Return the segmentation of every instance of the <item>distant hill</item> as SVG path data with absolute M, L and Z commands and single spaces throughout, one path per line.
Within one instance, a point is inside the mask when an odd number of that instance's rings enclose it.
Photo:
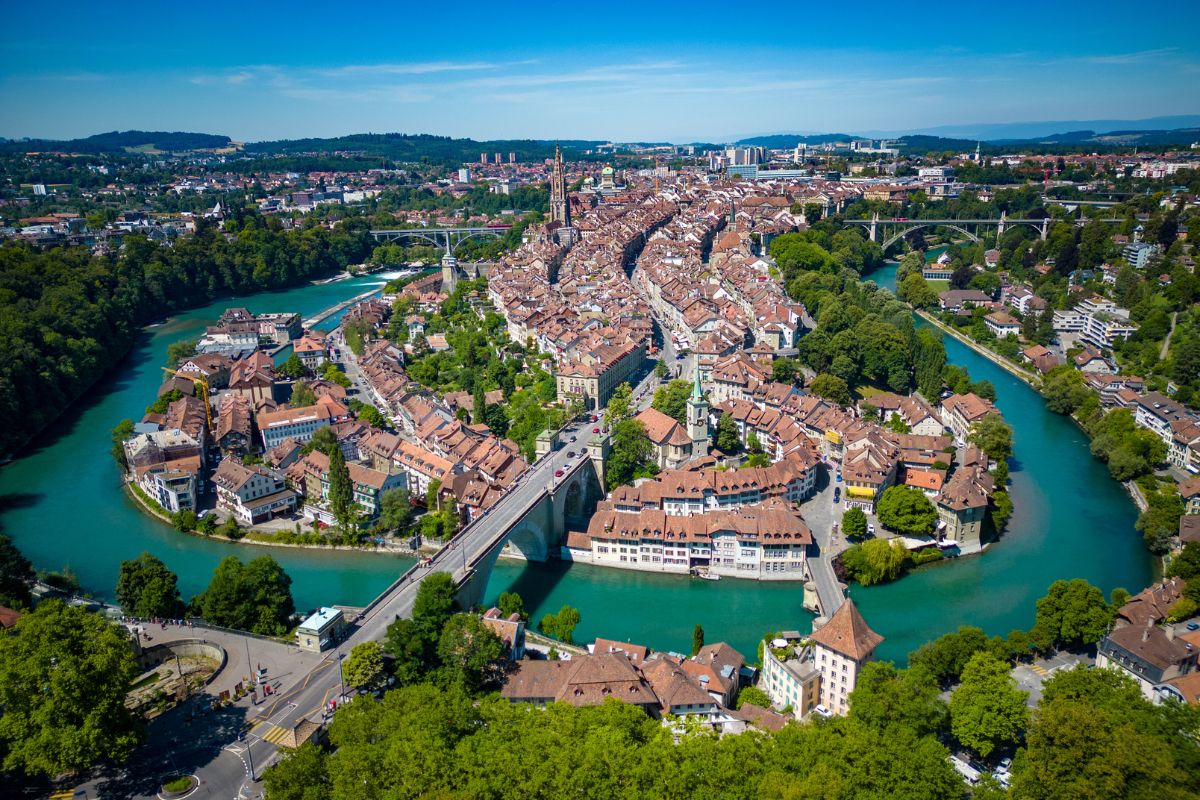
M 738 140 L 736 144 L 748 146 L 759 146 L 771 149 L 784 149 L 793 148 L 800 144 L 815 145 L 838 141 L 846 141 L 863 137 L 838 133 L 809 135 L 787 134 L 766 135 L 750 137 Z
M 291 155 L 305 153 L 350 153 L 401 162 L 426 162 L 453 164 L 478 161 L 482 152 L 486 153 L 490 161 L 497 151 L 506 162 L 510 152 L 515 153 L 519 161 L 537 160 L 552 156 L 556 142 L 548 140 L 489 140 L 481 141 L 423 134 L 384 133 L 380 134 L 356 134 L 338 137 L 255 142 L 245 145 L 245 153 L 253 155 Z M 559 143 L 564 150 L 576 151 L 593 148 L 606 142 L 599 140 L 564 140 Z
M 103 133 L 80 139 L 64 140 L 31 139 L 19 140 L 7 140 L 0 143 L 0 151 L 8 152 L 60 151 L 82 153 L 120 153 L 135 149 L 140 149 L 164 152 L 177 152 L 228 147 L 232 144 L 229 136 L 183 132 L 153 132 L 131 131 Z
M 1169 131 L 1194 128 L 1200 125 L 1200 115 L 1192 114 L 1121 120 L 1107 119 L 1040 121 L 948 125 L 904 130 L 860 130 L 861 135 L 876 138 L 897 138 L 902 136 L 919 134 L 954 139 L 982 140 L 995 142 L 1010 141 L 1042 140 L 1068 132 L 1123 131 Z

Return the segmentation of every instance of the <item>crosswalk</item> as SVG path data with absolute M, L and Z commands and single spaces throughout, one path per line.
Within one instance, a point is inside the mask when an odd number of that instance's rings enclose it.
M 292 732 L 287 728 L 281 727 L 277 725 L 266 725 L 265 723 L 252 730 L 252 733 L 262 740 L 279 745 Z
M 1049 675 L 1050 671 L 1043 667 L 1035 664 L 1030 667 L 1033 672 L 1042 677 Z

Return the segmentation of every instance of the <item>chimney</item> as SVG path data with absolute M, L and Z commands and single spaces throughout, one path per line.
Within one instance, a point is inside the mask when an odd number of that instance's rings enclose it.
M 1148 641 L 1150 627 L 1148 627 L 1143 630 L 1142 641 L 1144 642 Z

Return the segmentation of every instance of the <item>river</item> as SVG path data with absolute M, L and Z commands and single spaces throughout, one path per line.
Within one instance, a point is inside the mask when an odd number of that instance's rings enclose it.
M 402 558 L 365 553 L 256 547 L 183 535 L 140 512 L 122 491 L 117 471 L 108 456 L 110 430 L 121 418 L 138 418 L 154 396 L 168 343 L 197 334 L 227 306 L 242 305 L 254 311 L 297 311 L 306 317 L 383 281 L 368 277 L 220 301 L 171 318 L 166 324 L 149 330 L 114 374 L 15 461 L 0 470 L 0 523 L 39 569 L 71 568 L 95 596 L 111 599 L 120 562 L 148 549 L 177 572 L 185 598 L 203 589 L 220 559 L 231 554 L 246 558 L 270 552 L 292 576 L 297 608 L 303 611 L 322 604 L 364 605 L 412 562 Z M 900 661 L 914 647 L 961 624 L 975 624 L 996 635 L 1033 623 L 1034 602 L 1056 578 L 1084 577 L 1108 591 L 1119 585 L 1136 592 L 1151 580 L 1150 559 L 1134 529 L 1135 509 L 1122 488 L 1089 453 L 1085 436 L 1068 421 L 1045 410 L 1037 393 L 960 344 L 947 340 L 949 360 L 996 384 L 999 406 L 1016 432 L 1012 493 L 1016 508 L 1007 534 L 984 554 L 923 567 L 894 584 L 851 590 L 871 626 L 886 637 L 878 655 Z M 812 615 L 803 610 L 800 585 L 727 580 L 707 582 L 576 564 L 499 562 L 488 588 L 489 599 L 510 588 L 521 593 L 534 619 L 567 603 L 580 609 L 579 642 L 602 636 L 681 652 L 690 647 L 692 626 L 703 624 L 708 642 L 727 640 L 753 661 L 759 636 L 767 630 L 808 629 Z M 893 264 L 866 277 L 886 286 L 896 270 Z

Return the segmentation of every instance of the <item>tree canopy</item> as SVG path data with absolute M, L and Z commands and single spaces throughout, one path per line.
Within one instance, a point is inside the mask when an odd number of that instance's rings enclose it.
M 291 591 L 291 579 L 272 556 L 260 556 L 245 564 L 235 556 L 228 556 L 220 562 L 207 589 L 191 601 L 192 610 L 211 624 L 267 635 L 280 635 L 288 629 L 295 609 Z
M 0 748 L 4 770 L 51 776 L 84 769 L 101 759 L 123 760 L 139 741 L 140 733 L 124 702 L 129 683 L 138 672 L 126 630 L 96 614 L 49 599 L 21 618 L 7 635 L 0 635 Z
M 978 652 L 968 661 L 963 670 L 959 687 L 950 696 L 951 730 L 956 740 L 986 759 L 996 748 L 1018 743 L 1029 720 L 1029 710 L 1026 704 L 1027 693 L 1019 690 L 1009 672 L 1009 664 L 986 652 Z
M 121 561 L 115 595 L 125 614 L 144 618 L 161 617 L 174 618 L 182 615 L 184 608 L 177 585 L 177 576 L 159 559 L 147 552 L 143 552 L 137 559 Z
M 907 486 L 892 486 L 885 490 L 877 505 L 877 516 L 884 526 L 905 535 L 927 535 L 931 533 L 937 521 L 937 511 L 927 496 L 919 489 Z

